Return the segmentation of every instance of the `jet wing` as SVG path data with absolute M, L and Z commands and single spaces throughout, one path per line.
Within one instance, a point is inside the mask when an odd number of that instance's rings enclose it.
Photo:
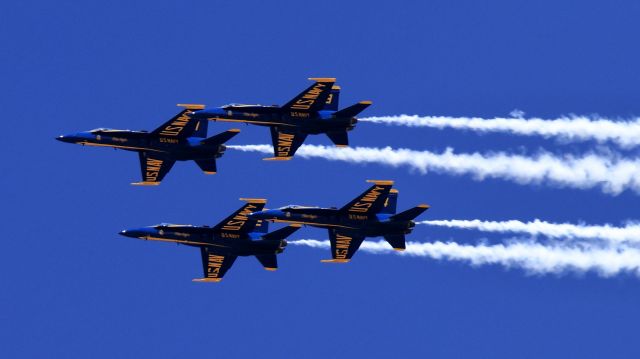
M 321 110 L 325 105 L 331 92 L 333 86 L 336 80 L 335 78 L 310 78 L 308 79 L 316 82 L 282 107 L 283 110 L 293 112 L 292 117 L 300 117 L 295 115 L 300 112 L 315 112 Z
M 351 215 L 370 215 L 379 213 L 383 208 L 393 185 L 393 181 L 389 181 L 369 180 L 368 182 L 375 183 L 370 188 L 343 207 L 340 211 L 347 212 Z
M 248 202 L 218 224 L 213 229 L 219 233 L 225 233 L 231 235 L 229 238 L 234 238 L 239 234 L 244 234 L 253 231 L 257 224 L 256 220 L 249 219 L 248 215 L 255 212 L 260 211 L 263 209 L 266 203 L 266 199 L 240 199 Z
M 265 160 L 290 160 L 294 155 L 297 150 L 302 144 L 306 138 L 307 134 L 279 129 L 275 127 L 270 127 L 274 153 L 274 157 L 269 158 L 265 158 Z
M 152 132 L 151 133 L 155 135 L 176 138 L 185 138 L 194 136 L 197 137 L 206 137 L 207 133 L 207 127 L 208 121 L 205 119 L 196 119 L 189 116 L 194 110 L 199 110 L 204 109 L 204 105 L 178 105 L 185 108 L 175 116 Z
M 227 271 L 230 269 L 237 257 L 237 256 L 218 253 L 210 247 L 201 247 L 201 251 L 203 270 L 203 278 L 194 279 L 193 281 L 200 282 L 217 282 L 221 281 Z
M 349 262 L 351 258 L 360 247 L 365 237 L 363 236 L 355 235 L 335 229 L 328 229 L 330 239 L 332 256 L 332 260 L 322 260 L 322 262 L 329 263 L 344 263 Z
M 142 182 L 131 183 L 134 185 L 159 185 L 164 177 L 170 170 L 174 164 L 175 160 L 170 159 L 143 151 L 139 151 L 139 156 L 141 168 Z

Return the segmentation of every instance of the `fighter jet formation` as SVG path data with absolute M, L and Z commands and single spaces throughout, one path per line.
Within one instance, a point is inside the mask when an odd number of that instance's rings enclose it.
M 341 208 L 334 207 L 328 208 L 290 205 L 274 209 L 264 209 L 267 199 L 240 199 L 247 203 L 213 227 L 162 223 L 158 225 L 124 230 L 118 233 L 126 237 L 181 244 L 199 248 L 201 252 L 203 277 L 193 280 L 200 282 L 220 282 L 239 256 L 255 256 L 266 270 L 278 269 L 277 255 L 283 252 L 287 244 L 286 239 L 303 226 L 326 228 L 331 246 L 331 259 L 321 261 L 328 263 L 348 263 L 367 237 L 383 237 L 393 249 L 401 251 L 406 248 L 405 235 L 410 233 L 415 225 L 414 219 L 430 207 L 424 203 L 400 213 L 396 211 L 398 191 L 392 188 L 394 182 L 390 180 L 368 180 L 374 185 Z M 338 106 L 340 87 L 335 85 L 335 78 L 309 78 L 315 83 L 282 106 L 244 105 L 234 104 L 208 109 L 199 104 L 178 104 L 185 109 L 152 132 L 102 128 L 56 137 L 59 141 L 90 146 L 107 147 L 138 152 L 143 179 L 133 185 L 159 185 L 176 161 L 195 161 L 205 174 L 216 174 L 217 168 L 216 159 L 221 157 L 226 149 L 224 144 L 239 133 L 239 129 L 232 129 L 207 138 L 208 121 L 237 122 L 270 127 L 274 156 L 266 160 L 290 160 L 309 134 L 326 134 L 337 147 L 349 146 L 347 131 L 353 130 L 357 122 L 356 116 L 370 105 L 371 101 L 363 101 L 341 110 Z M 268 222 L 283 223 L 288 225 L 269 233 Z

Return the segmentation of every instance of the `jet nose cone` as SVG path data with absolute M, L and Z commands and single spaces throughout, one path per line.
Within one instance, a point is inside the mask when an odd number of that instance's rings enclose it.
M 139 228 L 135 229 L 131 229 L 120 231 L 119 234 L 126 237 L 135 238 L 144 238 L 150 235 L 151 230 L 148 228 Z
M 118 233 L 118 234 L 124 236 L 128 237 L 132 237 L 132 235 L 131 231 L 123 230 L 119 232 Z
M 72 143 L 74 142 L 74 138 L 71 136 L 64 136 L 62 135 L 55 138 L 55 139 L 62 142 L 68 143 Z

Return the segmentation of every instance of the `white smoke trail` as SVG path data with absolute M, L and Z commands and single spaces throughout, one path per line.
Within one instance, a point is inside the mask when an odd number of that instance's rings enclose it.
M 409 115 L 373 117 L 358 119 L 361 121 L 413 127 L 450 128 L 483 132 L 503 132 L 520 135 L 551 137 L 556 137 L 567 140 L 593 140 L 601 143 L 609 141 L 613 142 L 624 148 L 630 148 L 640 145 L 640 117 L 627 121 L 616 121 L 601 118 L 593 119 L 586 117 L 574 116 L 548 120 L 537 118 L 526 119 L 522 118 L 493 118 L 489 119 L 469 117 L 425 116 Z
M 305 158 L 322 158 L 353 163 L 378 163 L 396 167 L 403 165 L 424 173 L 430 170 L 438 173 L 468 174 L 479 180 L 486 178 L 497 178 L 509 180 L 522 184 L 547 182 L 554 185 L 584 189 L 599 187 L 605 192 L 616 195 L 627 189 L 640 193 L 640 159 L 621 159 L 592 154 L 579 157 L 569 156 L 560 157 L 547 153 L 541 153 L 531 157 L 501 153 L 482 154 L 478 153 L 457 154 L 450 148 L 441 153 L 404 149 L 356 147 L 352 148 L 341 148 L 311 145 L 302 145 L 296 155 Z M 274 153 L 271 145 L 244 145 L 228 146 L 228 148 L 244 151 L 253 151 L 265 153 Z
M 630 223 L 622 227 L 617 227 L 606 224 L 601 226 L 595 225 L 591 225 L 563 223 L 552 223 L 535 219 L 534 221 L 524 222 L 518 220 L 498 221 L 483 221 L 477 220 L 431 220 L 416 222 L 419 224 L 452 228 L 467 229 L 471 229 L 488 232 L 509 233 L 525 233 L 533 236 L 542 235 L 550 238 L 585 239 L 602 239 L 617 243 L 630 242 L 640 243 L 640 223 Z
M 473 266 L 488 265 L 501 265 L 507 268 L 521 268 L 528 272 L 536 274 L 561 274 L 567 272 L 585 273 L 593 271 L 604 277 L 608 277 L 623 273 L 630 273 L 640 277 L 640 249 L 619 247 L 615 248 L 600 248 L 587 245 L 577 246 L 554 246 L 518 241 L 506 244 L 486 245 L 488 244 L 469 245 L 452 242 L 434 242 L 428 243 L 408 242 L 406 251 L 402 252 L 393 251 L 387 243 L 382 241 L 376 242 L 365 241 L 362 245 L 361 250 L 375 254 L 389 253 L 430 258 L 439 260 L 458 261 L 469 263 Z M 321 241 L 308 239 L 289 241 L 289 244 L 329 249 L 330 245 L 329 241 Z

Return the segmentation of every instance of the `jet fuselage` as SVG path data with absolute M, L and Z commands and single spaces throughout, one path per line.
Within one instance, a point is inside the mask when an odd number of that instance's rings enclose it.
M 207 144 L 203 142 L 203 138 L 194 137 L 184 138 L 175 138 L 155 135 L 148 132 L 125 130 L 98 129 L 57 137 L 56 139 L 63 142 L 72 143 L 90 146 L 107 147 L 137 152 L 142 151 L 146 151 L 153 153 L 161 154 L 166 157 L 181 161 L 190 160 L 218 158 L 222 156 L 226 148 L 223 144 Z
M 358 120 L 354 117 L 338 117 L 334 116 L 337 111 L 296 112 L 298 111 L 285 110 L 277 106 L 247 105 L 228 105 L 222 107 L 207 109 L 195 112 L 189 115 L 193 118 L 200 119 L 205 118 L 212 121 L 233 122 L 252 124 L 260 126 L 277 127 L 288 130 L 309 134 L 320 134 L 335 131 L 351 131 L 355 126 Z
M 185 225 L 164 224 L 160 225 L 131 229 L 120 232 L 121 235 L 129 237 L 142 239 L 176 243 L 196 247 L 215 247 L 216 252 L 238 256 L 248 256 L 266 254 L 273 254 L 282 253 L 287 243 L 285 240 L 262 240 L 263 233 L 252 232 L 248 233 L 217 233 L 212 227 Z
M 398 234 L 409 234 L 415 225 L 415 221 L 395 221 L 390 219 L 391 215 L 387 214 L 378 214 L 371 216 L 347 213 L 331 208 L 306 208 L 295 206 L 289 206 L 278 209 L 265 210 L 248 215 L 254 219 L 276 222 L 290 223 L 307 225 L 320 228 L 334 229 L 338 229 L 345 232 L 358 233 L 366 237 L 374 237 Z

